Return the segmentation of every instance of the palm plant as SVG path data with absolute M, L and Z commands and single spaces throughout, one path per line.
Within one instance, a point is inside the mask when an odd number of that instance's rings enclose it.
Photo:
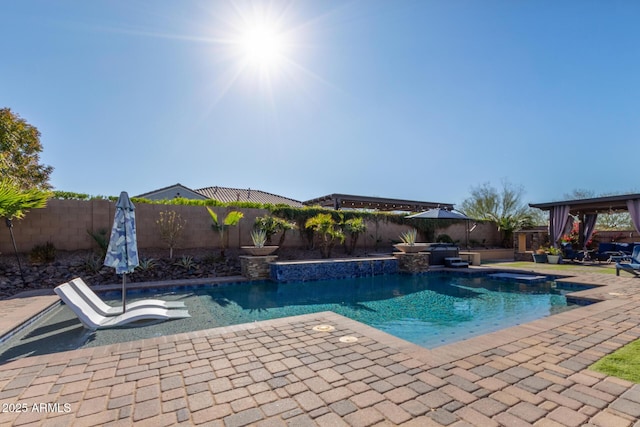
M 363 218 L 361 217 L 356 217 L 348 220 L 344 221 L 343 226 L 343 230 L 350 234 L 350 243 L 347 249 L 347 253 L 351 255 L 354 252 L 359 236 L 366 231 L 367 228 Z
M 305 224 L 305 228 L 312 230 L 320 237 L 321 243 L 321 250 L 323 258 L 329 258 L 330 256 L 331 250 L 334 245 L 336 240 L 339 240 L 341 244 L 345 238 L 343 231 L 338 227 L 335 221 L 330 214 L 319 214 L 308 219 Z
M 3 217 L 10 233 L 11 239 L 22 279 L 24 284 L 24 278 L 13 231 L 13 220 L 23 218 L 29 209 L 44 207 L 50 195 L 49 192 L 38 189 L 23 190 L 15 183 L 8 179 L 0 179 L 0 217 Z
M 229 212 L 223 220 L 219 221 L 217 214 L 211 209 L 208 206 L 207 209 L 213 222 L 212 229 L 218 231 L 220 238 L 221 252 L 221 256 L 224 257 L 227 244 L 228 236 L 225 232 L 229 227 L 237 225 L 244 215 L 242 212 L 237 211 L 233 211 Z
M 295 224 L 289 222 L 280 218 L 269 216 L 257 217 L 254 224 L 254 228 L 266 232 L 266 245 L 272 245 L 272 236 L 279 232 L 282 232 L 277 246 L 283 246 L 287 231 L 295 228 Z

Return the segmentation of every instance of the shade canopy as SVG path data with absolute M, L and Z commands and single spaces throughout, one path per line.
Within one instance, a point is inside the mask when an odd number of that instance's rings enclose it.
M 472 219 L 463 214 L 453 211 L 440 208 L 435 209 L 430 209 L 426 211 L 411 215 L 410 215 L 405 218 L 431 219 L 449 219 L 468 220 Z

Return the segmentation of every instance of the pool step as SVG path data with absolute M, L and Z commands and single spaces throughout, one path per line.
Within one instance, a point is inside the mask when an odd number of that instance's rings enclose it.
M 457 257 L 447 257 L 444 259 L 446 267 L 460 268 L 464 268 L 469 266 L 469 264 L 467 261 L 463 261 L 461 258 Z

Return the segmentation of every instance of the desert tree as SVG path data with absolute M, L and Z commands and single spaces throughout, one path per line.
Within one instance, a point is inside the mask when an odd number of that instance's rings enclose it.
M 54 168 L 40 163 L 39 155 L 42 151 L 42 146 L 40 140 L 40 133 L 36 127 L 27 122 L 8 108 L 0 108 L 0 176 L 9 178 L 22 190 L 29 190 L 35 188 L 43 190 L 50 190 L 49 177 Z
M 523 201 L 524 189 L 520 186 L 515 186 L 506 180 L 502 180 L 502 189 L 497 189 L 488 182 L 471 188 L 471 196 L 463 201 L 460 210 L 469 217 L 478 220 L 484 220 L 494 222 L 501 234 L 504 247 L 511 247 L 513 243 L 513 235 L 514 231 L 537 224 L 541 221 L 540 214 L 536 212 Z
M 183 220 L 180 215 L 174 211 L 163 211 L 159 213 L 159 218 L 156 222 L 160 235 L 160 239 L 169 246 L 169 258 L 173 259 L 173 250 L 178 244 L 182 234 L 182 232 L 186 224 L 186 220 Z

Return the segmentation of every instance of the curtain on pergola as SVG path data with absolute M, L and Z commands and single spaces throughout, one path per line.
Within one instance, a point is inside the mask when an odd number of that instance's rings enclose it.
M 640 199 L 633 200 L 627 200 L 627 208 L 637 232 L 640 233 Z
M 583 238 L 584 236 L 583 250 L 587 251 L 587 243 L 591 237 L 595 229 L 597 218 L 597 212 L 592 214 L 586 214 L 584 217 L 584 225 Z
M 563 205 L 561 206 L 553 206 L 550 211 L 550 218 L 549 231 L 551 244 L 555 247 L 557 247 L 557 242 L 562 235 L 569 221 L 570 205 Z

